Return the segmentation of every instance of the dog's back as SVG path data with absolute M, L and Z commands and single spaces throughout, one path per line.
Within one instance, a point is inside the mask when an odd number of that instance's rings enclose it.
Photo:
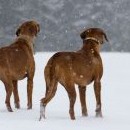
M 32 63 L 34 61 L 32 59 L 33 55 L 27 43 L 28 42 L 25 38 L 19 37 L 14 43 L 6 47 L 0 48 L 0 76 L 1 80 L 6 78 L 7 75 L 10 76 L 11 79 L 16 80 L 23 79 L 25 77 L 27 69 L 28 69 L 30 64 L 29 65 L 29 61 L 30 59 Z
M 55 74 L 55 78 L 62 84 L 63 84 L 70 81 L 74 83 L 75 84 L 82 85 L 86 85 L 93 81 L 96 75 L 96 71 L 98 71 L 98 75 L 99 73 L 101 78 L 102 74 L 102 62 L 100 56 L 95 54 L 91 51 L 92 52 L 87 52 L 87 54 L 86 54 L 79 52 L 59 52 L 54 55 L 53 56 L 49 61 L 45 68 L 45 78 L 50 75 L 50 76 L 52 75 L 54 76 Z M 49 73 L 51 74 L 48 74 Z

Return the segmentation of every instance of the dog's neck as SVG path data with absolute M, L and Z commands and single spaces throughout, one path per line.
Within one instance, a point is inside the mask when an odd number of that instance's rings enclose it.
M 20 39 L 18 38 L 23 38 L 27 40 L 28 42 L 25 43 L 28 44 L 28 45 L 31 49 L 32 53 L 34 53 L 34 44 L 35 36 L 22 35 L 21 35 L 17 38 Z
M 82 48 L 79 52 L 88 53 L 99 53 L 101 45 L 101 42 L 97 39 L 93 37 L 89 37 L 85 39 L 84 39 L 83 43 L 83 47 Z
M 93 37 L 88 37 L 84 39 L 84 41 L 91 40 L 97 42 L 97 44 L 101 44 L 101 43 L 97 38 Z

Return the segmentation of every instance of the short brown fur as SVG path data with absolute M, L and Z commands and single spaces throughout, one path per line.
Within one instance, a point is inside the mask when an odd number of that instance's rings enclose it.
M 83 41 L 83 46 L 79 51 L 75 52 L 59 52 L 53 55 L 49 60 L 46 66 L 44 71 L 46 84 L 46 93 L 45 98 L 41 98 L 41 103 L 40 120 L 43 116 L 45 119 L 45 108 L 46 106 L 54 96 L 56 92 L 58 82 L 62 85 L 63 85 L 67 92 L 69 97 L 70 103 L 70 107 L 69 111 L 71 119 L 75 119 L 74 108 L 74 106 L 76 98 L 75 84 L 77 84 L 79 89 L 80 99 L 81 103 L 82 113 L 83 117 L 88 115 L 87 111 L 86 102 L 85 96 L 86 86 L 92 82 L 94 82 L 94 88 L 96 100 L 96 116 L 102 116 L 101 105 L 101 93 L 100 95 L 101 87 L 101 78 L 103 74 L 103 67 L 101 58 L 99 53 L 101 44 L 103 44 L 104 40 L 104 37 L 107 41 L 108 40 L 106 35 L 102 29 L 98 28 L 91 28 L 83 31 L 80 35 Z
M 12 109 L 10 103 L 10 98 L 13 91 L 14 97 L 15 107 L 18 108 L 20 108 L 19 100 L 19 96 L 18 92 L 17 85 L 18 80 L 21 80 L 27 77 L 27 87 L 28 105 L 27 103 L 28 109 L 31 109 L 32 107 L 32 98 L 33 84 L 33 80 L 35 69 L 35 64 L 33 54 L 33 45 L 34 39 L 39 31 L 40 31 L 39 25 L 37 22 L 33 21 L 28 21 L 24 23 L 17 29 L 16 33 L 17 37 L 11 45 L 1 48 L 0 49 L 0 80 L 4 83 L 6 92 L 6 99 L 5 101 L 7 108 L 8 111 L 12 112 Z

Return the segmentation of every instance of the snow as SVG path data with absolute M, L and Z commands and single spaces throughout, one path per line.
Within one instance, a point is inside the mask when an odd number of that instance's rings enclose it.
M 27 110 L 26 101 L 27 97 L 26 96 L 26 79 L 19 81 L 19 90 L 21 109 L 18 110 L 14 108 L 13 99 L 12 95 L 11 102 L 14 112 L 11 113 L 7 112 L 5 105 L 5 91 L 2 82 L 0 82 L 0 129 L 3 130 L 37 130 L 94 130 L 130 130 L 130 101 L 129 103 L 130 96 L 129 77 L 130 53 L 101 53 L 102 58 L 104 66 L 104 74 L 102 80 L 102 106 L 103 118 L 95 118 L 95 109 L 96 107 L 94 94 L 92 84 L 88 86 L 87 93 L 87 97 L 88 117 L 82 117 L 81 112 L 79 99 L 78 90 L 76 86 L 77 98 L 75 106 L 75 110 L 76 120 L 74 121 L 70 120 L 69 114 L 68 109 L 69 111 L 69 102 L 67 94 L 64 88 L 59 86 L 56 94 L 52 101 L 48 105 L 46 111 L 46 119 L 39 122 L 40 104 L 40 100 L 43 96 L 44 98 L 45 88 L 44 73 L 43 73 L 45 65 L 47 61 L 52 55 L 53 53 L 35 53 L 36 67 L 36 71 L 34 80 L 33 103 L 33 110 Z
M 61 9 L 64 5 L 64 1 L 62 0 L 49 0 L 45 2 L 44 1 L 44 5 L 46 5 L 50 10 L 53 9 L 51 10 L 56 10 Z

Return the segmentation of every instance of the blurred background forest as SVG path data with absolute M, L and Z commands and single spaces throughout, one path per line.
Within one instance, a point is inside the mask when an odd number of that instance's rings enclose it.
M 18 26 L 22 23 L 27 20 L 31 20 L 33 19 L 39 22 L 41 27 L 41 31 L 36 40 L 36 45 L 35 47 L 36 51 L 42 51 L 46 52 L 49 51 L 65 51 L 76 50 L 80 48 L 82 43 L 80 37 L 80 33 L 84 28 L 95 27 L 100 27 L 105 30 L 109 40 L 109 43 L 104 44 L 102 51 L 130 52 L 130 0 L 0 0 L 0 47 L 2 47 L 10 44 L 16 36 L 15 37 L 15 32 Z

